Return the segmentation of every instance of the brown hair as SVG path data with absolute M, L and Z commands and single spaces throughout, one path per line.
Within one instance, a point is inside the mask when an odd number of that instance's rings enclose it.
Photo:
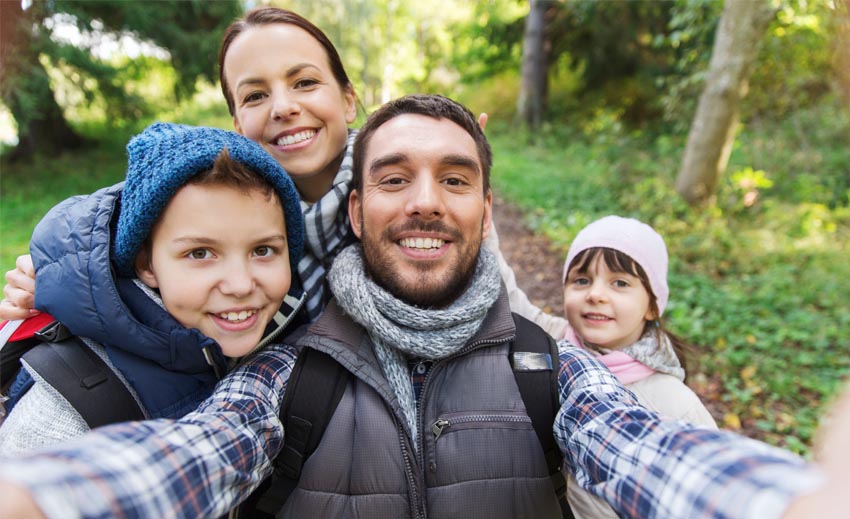
M 473 113 L 460 103 L 440 95 L 426 94 L 415 94 L 402 97 L 387 103 L 371 114 L 359 131 L 355 140 L 353 155 L 353 171 L 352 190 L 360 190 L 362 185 L 365 151 L 374 132 L 385 123 L 398 116 L 408 114 L 422 115 L 436 119 L 448 119 L 463 128 L 474 139 L 482 168 L 483 188 L 485 196 L 490 186 L 490 171 L 492 164 L 492 152 L 489 144 Z
M 632 275 L 638 278 L 649 295 L 649 306 L 652 313 L 656 316 L 654 320 L 646 322 L 643 331 L 644 335 L 650 328 L 655 331 L 657 339 L 660 341 L 663 334 L 667 335 L 673 347 L 675 353 L 687 375 L 688 361 L 693 355 L 695 350 L 694 346 L 688 343 L 665 328 L 660 320 L 656 296 L 653 292 L 646 271 L 636 261 L 626 254 L 618 250 L 604 247 L 594 247 L 584 250 L 574 257 L 568 268 L 568 273 L 575 271 L 582 274 L 586 273 L 594 261 L 601 255 L 606 266 L 612 273 L 624 273 Z
M 304 30 L 316 39 L 326 52 L 332 73 L 342 89 L 352 88 L 352 84 L 343 66 L 342 62 L 336 49 L 324 32 L 308 20 L 294 12 L 274 7 L 260 7 L 248 11 L 244 16 L 230 24 L 223 35 L 218 57 L 220 84 L 231 116 L 235 115 L 235 102 L 231 94 L 224 70 L 224 63 L 227 51 L 232 43 L 240 34 L 253 27 L 277 24 L 287 24 L 296 26 Z M 278 52 L 285 52 L 285 49 L 279 49 Z

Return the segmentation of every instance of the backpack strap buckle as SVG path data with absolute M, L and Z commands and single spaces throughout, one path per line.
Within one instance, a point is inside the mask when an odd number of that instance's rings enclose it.
M 59 321 L 54 321 L 33 334 L 34 336 L 43 342 L 59 342 L 70 338 L 72 335 L 69 329 Z

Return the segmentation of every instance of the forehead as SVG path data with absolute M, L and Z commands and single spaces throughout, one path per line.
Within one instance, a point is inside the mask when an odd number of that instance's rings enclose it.
M 270 66 L 275 66 L 287 68 L 293 64 L 308 63 L 326 69 L 330 68 L 327 53 L 322 45 L 304 29 L 290 24 L 277 23 L 252 27 L 239 34 L 233 41 L 226 53 L 224 63 L 225 73 L 229 77 L 235 74 L 248 73 Z
M 382 125 L 376 130 L 369 141 L 365 156 L 367 172 L 370 163 L 384 156 L 397 154 L 405 156 L 409 161 L 438 161 L 447 156 L 467 156 L 475 162 L 481 171 L 481 165 L 475 140 L 462 127 L 448 119 L 439 119 L 417 114 L 405 114 L 395 117 Z

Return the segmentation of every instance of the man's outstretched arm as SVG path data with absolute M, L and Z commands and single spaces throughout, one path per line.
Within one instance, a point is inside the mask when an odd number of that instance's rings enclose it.
M 70 442 L 41 451 L 29 457 L 0 460 L 0 487 L 4 481 L 12 485 L 0 490 L 0 495 L 16 496 L 24 506 L 27 498 L 19 493 L 25 487 L 44 515 L 50 518 L 91 517 L 214 517 L 223 515 L 253 491 L 271 470 L 271 461 L 277 454 L 283 442 L 283 430 L 277 414 L 295 358 L 292 348 L 277 346 L 258 355 L 223 379 L 212 396 L 196 411 L 177 421 L 163 420 L 125 423 L 101 428 Z
M 824 483 L 823 474 L 815 466 L 788 452 L 730 432 L 702 429 L 679 422 L 665 420 L 639 406 L 635 398 L 601 365 L 584 352 L 562 343 L 559 378 L 562 407 L 556 418 L 555 435 L 579 484 L 607 501 L 622 517 L 645 518 L 781 518 L 783 513 L 792 513 L 798 505 L 803 507 L 796 513 L 810 513 L 815 505 L 829 509 L 817 519 L 845 517 L 850 505 L 850 498 L 843 492 L 844 507 L 839 509 L 821 499 L 812 500 L 806 496 Z M 850 436 L 850 418 L 834 436 Z M 846 458 L 841 470 L 846 480 L 850 468 Z M 788 515 L 785 519 L 816 516 L 810 515 Z M 845 454 L 850 453 L 850 446 L 844 445 Z

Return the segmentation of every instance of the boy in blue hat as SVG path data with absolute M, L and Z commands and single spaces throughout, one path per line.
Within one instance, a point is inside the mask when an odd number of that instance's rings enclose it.
M 141 412 L 139 418 L 178 417 L 192 410 L 211 393 L 215 384 L 232 365 L 282 334 L 301 305 L 300 288 L 293 286 L 291 265 L 296 265 L 301 255 L 305 230 L 298 195 L 288 174 L 257 144 L 235 133 L 218 129 L 156 122 L 129 142 L 126 183 L 99 191 L 83 204 L 61 204 L 43 219 L 34 233 L 33 246 L 57 247 L 49 256 L 59 260 L 39 266 L 39 303 L 90 349 L 118 378 Z M 0 453 L 14 454 L 76 436 L 94 426 L 50 383 L 24 358 L 12 398 L 14 405 L 0 429 Z M 55 240 L 57 222 L 76 221 L 73 229 L 68 229 L 64 240 Z M 38 236 L 49 231 L 52 240 L 39 241 Z

